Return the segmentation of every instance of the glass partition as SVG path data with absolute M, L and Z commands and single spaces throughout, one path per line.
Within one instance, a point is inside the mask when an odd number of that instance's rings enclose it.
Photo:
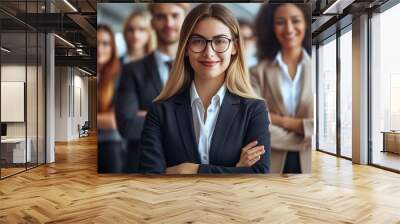
M 371 39 L 372 43 L 371 50 L 371 97 L 370 101 L 371 105 L 371 125 L 372 149 L 371 162 L 376 165 L 400 171 L 400 102 L 399 98 L 400 92 L 400 66 L 398 52 L 400 52 L 400 44 L 399 46 L 400 33 L 399 29 L 394 29 L 400 20 L 400 4 L 399 4 L 381 13 L 374 15 L 371 19 Z
M 26 170 L 26 162 L 31 162 L 31 151 L 26 150 L 27 146 L 26 135 L 27 131 L 26 120 L 26 81 L 27 69 L 26 62 L 27 58 L 26 45 L 26 31 L 14 32 L 2 32 L 1 37 L 1 85 L 1 122 L 5 133 L 2 133 L 1 146 L 1 170 L 2 178 L 22 171 Z
M 320 44 L 318 50 L 318 88 L 319 90 L 317 102 L 319 108 L 318 111 L 318 149 L 327 152 L 336 154 L 336 38 L 334 35 L 324 43 Z
M 1 1 L 0 6 L 13 10 L 16 14 L 6 14 L 0 11 L 0 45 L 1 49 L 0 66 L 1 96 L 0 100 L 1 122 L 0 167 L 0 179 L 27 170 L 45 162 L 45 70 L 44 68 L 46 55 L 45 48 L 45 35 L 39 31 L 23 22 L 19 18 L 23 18 L 27 13 L 40 13 L 43 9 L 44 1 L 35 1 L 29 2 L 27 7 L 27 1 L 18 1 L 18 4 Z

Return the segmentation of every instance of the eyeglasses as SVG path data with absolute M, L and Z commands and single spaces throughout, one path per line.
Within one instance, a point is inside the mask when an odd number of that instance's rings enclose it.
M 216 37 L 210 40 L 197 36 L 196 36 L 189 38 L 188 46 L 191 51 L 195 53 L 199 53 L 203 52 L 206 48 L 209 42 L 211 43 L 211 48 L 217 53 L 223 53 L 228 50 L 229 47 L 232 40 L 226 37 Z

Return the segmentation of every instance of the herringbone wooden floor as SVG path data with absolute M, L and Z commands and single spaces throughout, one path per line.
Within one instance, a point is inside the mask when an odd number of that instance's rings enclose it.
M 97 175 L 96 170 L 96 138 L 91 137 L 66 144 L 58 144 L 56 148 L 56 163 L 40 167 L 7 179 L 0 181 L 0 223 L 214 223 L 374 223 L 400 223 L 400 175 L 368 166 L 352 165 L 351 162 L 318 152 L 313 152 L 313 173 L 309 175 L 275 176 L 183 177 L 150 177 L 127 175 Z

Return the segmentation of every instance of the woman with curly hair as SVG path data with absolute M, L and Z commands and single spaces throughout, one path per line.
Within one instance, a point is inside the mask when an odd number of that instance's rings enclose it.
M 271 134 L 271 172 L 296 173 L 305 173 L 310 172 L 311 164 L 311 138 L 313 134 L 313 101 L 310 52 L 311 48 L 311 10 L 308 4 L 296 4 L 287 3 L 283 4 L 266 4 L 262 6 L 256 19 L 256 30 L 259 64 L 252 69 L 252 83 L 255 90 L 266 101 L 271 120 L 270 130 Z

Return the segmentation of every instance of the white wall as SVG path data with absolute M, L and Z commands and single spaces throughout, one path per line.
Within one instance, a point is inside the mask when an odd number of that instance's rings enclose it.
M 50 33 L 46 35 L 46 75 L 45 79 L 46 85 L 46 130 L 46 163 L 50 163 L 55 162 L 55 43 L 54 34 Z M 53 4 L 49 1 L 46 2 L 46 7 L 50 9 L 50 12 L 54 10 Z
M 362 15 L 359 17 L 353 18 L 352 29 L 352 94 L 352 157 L 352 162 L 359 164 L 368 164 L 368 71 L 368 41 L 367 37 L 368 33 L 368 15 Z
M 1 65 L 1 81 L 10 82 L 16 82 L 14 81 L 23 82 L 27 83 L 25 79 L 26 73 L 27 68 L 28 74 L 32 74 L 34 69 L 34 73 L 36 74 L 36 67 L 30 66 L 26 67 L 23 65 L 13 64 L 15 65 Z M 7 137 L 25 137 L 25 122 L 7 122 Z M 27 98 L 28 96 L 27 102 L 30 103 L 34 101 L 34 97 L 36 100 L 36 88 L 27 88 Z M 29 122 L 36 119 L 36 114 L 27 113 Z M 28 80 L 30 85 L 36 85 L 36 81 L 31 84 L 32 80 Z M 29 106 L 34 107 L 34 110 L 36 110 L 36 103 Z M 1 110 L 7 110 L 7 108 L 1 108 Z M 34 126 L 28 125 L 28 128 Z
M 38 163 L 44 163 L 45 144 L 44 137 L 45 132 L 44 129 L 45 122 L 44 117 L 44 98 L 45 100 L 44 91 L 45 93 L 43 80 L 44 76 L 42 67 L 40 67 L 29 65 L 27 66 L 19 64 L 3 64 L 1 67 L 1 82 L 24 82 L 26 86 L 26 105 L 24 104 L 20 110 L 24 115 L 26 111 L 26 120 L 21 122 L 7 122 L 7 137 L 12 138 L 25 138 L 26 135 L 30 144 L 32 159 L 31 161 L 36 162 L 37 157 L 39 159 Z M 3 107 L 0 109 L 4 112 L 13 113 L 13 111 L 6 111 L 13 109 L 9 107 Z M 7 97 L 6 95 L 1 97 Z
M 78 69 L 70 67 L 56 67 L 55 98 L 55 125 L 56 129 L 55 136 L 55 141 L 67 141 L 79 138 L 78 128 L 78 124 L 83 125 L 88 119 L 88 78 L 81 72 Z
M 69 98 L 68 93 L 69 78 L 68 73 L 68 67 L 56 67 L 55 70 L 55 114 L 54 112 L 55 118 L 55 141 L 68 141 L 68 115 L 69 117 L 68 110 L 68 102 Z

